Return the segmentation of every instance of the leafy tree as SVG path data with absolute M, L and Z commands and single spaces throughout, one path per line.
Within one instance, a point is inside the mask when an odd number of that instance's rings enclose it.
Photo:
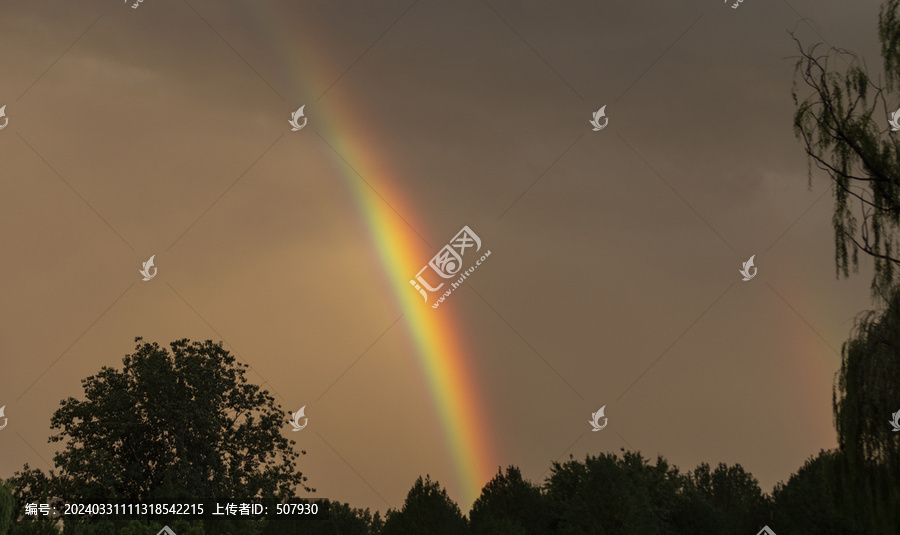
M 501 471 L 483 488 L 480 496 L 474 503 L 469 516 L 471 531 L 477 535 L 486 534 L 497 535 L 515 534 L 528 535 L 546 533 L 549 526 L 549 512 L 546 501 L 539 487 L 528 481 L 524 480 L 519 469 L 514 466 L 508 466 L 505 474 Z
M 52 500 L 51 480 L 45 473 L 38 469 L 32 469 L 26 464 L 21 473 L 17 473 L 7 481 L 12 487 L 14 499 L 14 511 L 18 511 L 18 516 L 13 518 L 14 524 L 11 534 L 16 535 L 57 535 L 59 531 L 54 520 L 48 517 L 40 516 L 25 516 L 23 512 L 27 503 L 49 504 Z
M 205 531 L 201 520 L 193 519 L 179 518 L 170 523 L 166 524 L 151 521 L 134 519 L 126 521 L 117 527 L 112 519 L 106 518 L 90 524 L 67 524 L 64 534 L 71 533 L 75 535 L 157 535 L 164 525 L 168 525 L 177 535 L 204 535 Z M 216 532 L 225 535 L 229 532 Z
M 49 439 L 66 445 L 54 458 L 58 472 L 49 474 L 27 467 L 12 478 L 19 507 L 27 502 L 46 503 L 53 497 L 74 503 L 173 503 L 209 500 L 249 501 L 267 498 L 286 499 L 294 495 L 296 486 L 314 492 L 305 485 L 306 478 L 295 469 L 299 454 L 281 433 L 285 414 L 268 393 L 245 378 L 246 365 L 238 362 L 220 343 L 179 340 L 169 344 L 172 352 L 138 338 L 135 352 L 124 357 L 122 370 L 106 367 L 82 381 L 85 400 L 65 399 L 52 418 L 51 427 L 58 432 Z M 71 519 L 66 522 L 67 532 L 79 523 Z
M 797 535 L 851 535 L 868 533 L 857 519 L 861 516 L 854 500 L 845 498 L 845 483 L 842 478 L 841 459 L 840 451 L 822 451 L 814 458 L 810 458 L 797 472 L 791 476 L 786 484 L 778 484 L 773 492 L 774 510 L 773 526 L 777 526 L 778 530 Z
M 374 535 L 380 533 L 383 523 L 378 512 L 373 515 L 368 508 L 364 510 L 350 507 L 347 503 L 331 502 L 326 513 L 322 518 L 320 530 L 304 530 L 303 533 L 339 534 L 344 535 Z
M 10 533 L 13 535 L 59 535 L 60 531 L 57 527 L 55 522 L 48 521 L 47 519 L 40 519 L 36 520 L 27 520 L 14 524 L 13 528 Z
M 822 44 L 805 48 L 797 41 L 801 56 L 796 65 L 793 98 L 797 107 L 794 119 L 795 134 L 803 143 L 810 162 L 810 182 L 813 163 L 831 177 L 835 201 L 833 222 L 836 251 L 836 266 L 838 273 L 848 277 L 849 268 L 858 269 L 858 252 L 862 251 L 874 258 L 875 274 L 872 282 L 873 294 L 880 295 L 892 285 L 896 268 L 900 264 L 900 141 L 887 130 L 885 122 L 889 114 L 888 101 L 900 84 L 900 0 L 889 0 L 882 5 L 878 24 L 885 83 L 885 88 L 875 84 L 865 65 L 849 52 L 837 49 L 822 50 Z M 813 92 L 801 101 L 797 88 L 798 79 Z M 839 63 L 847 63 L 844 72 L 838 72 Z
M 424 480 L 419 477 L 410 491 L 401 510 L 389 510 L 382 531 L 382 535 L 460 535 L 466 533 L 468 527 L 466 518 L 462 514 L 457 504 L 450 499 L 445 489 L 436 481 L 432 481 L 427 474 Z
M 134 502 L 173 501 L 185 498 L 248 500 L 256 498 L 289 497 L 306 479 L 294 469 L 299 455 L 281 433 L 285 414 L 266 391 L 245 379 L 246 365 L 239 363 L 220 343 L 179 340 L 170 344 L 171 352 L 137 338 L 136 352 L 124 358 L 122 370 L 105 367 L 97 374 L 82 381 L 86 400 L 66 399 L 51 420 L 52 428 L 60 431 L 50 439 L 67 445 L 54 459 L 60 471 L 55 488 L 64 499 L 95 504 L 111 498 Z
M 885 525 L 900 525 L 900 512 L 895 505 L 900 502 L 900 435 L 893 431 L 890 415 L 900 409 L 900 286 L 891 291 L 886 300 L 886 308 L 880 312 L 871 311 L 860 317 L 851 336 L 842 349 L 842 362 L 835 388 L 833 405 L 840 455 L 829 466 L 834 465 L 842 482 L 837 499 L 850 518 L 860 518 L 860 529 L 876 533 Z
M 796 136 L 804 143 L 809 160 L 831 177 L 835 197 L 834 224 L 837 271 L 847 277 L 850 266 L 857 270 L 859 250 L 875 259 L 872 293 L 878 298 L 879 310 L 863 314 L 842 350 L 842 362 L 835 387 L 833 406 L 839 449 L 834 455 L 823 455 L 799 471 L 793 486 L 808 486 L 814 480 L 828 489 L 837 480 L 833 496 L 823 498 L 842 514 L 847 523 L 834 531 L 877 533 L 895 532 L 900 519 L 896 504 L 900 502 L 900 438 L 888 424 L 889 415 L 900 408 L 900 289 L 895 276 L 900 259 L 900 138 L 887 129 L 885 119 L 900 121 L 893 111 L 900 87 L 900 0 L 887 0 L 882 4 L 878 24 L 883 74 L 871 75 L 864 64 L 851 53 L 836 49 L 821 50 L 821 44 L 802 49 L 796 68 L 794 99 L 797 106 L 794 122 Z M 798 79 L 813 93 L 801 101 L 796 91 Z M 779 492 L 781 502 L 794 498 L 790 482 Z M 884 86 L 873 82 L 883 76 Z
M 553 516 L 554 529 L 560 534 L 610 534 L 655 535 L 661 532 L 679 505 L 678 497 L 685 479 L 661 457 L 652 465 L 638 453 L 626 452 L 621 459 L 614 454 L 602 454 L 596 457 L 588 456 L 584 462 L 571 460 L 563 464 L 554 462 L 551 475 L 546 484 L 546 493 Z
M 693 488 L 699 492 L 700 499 L 704 500 L 711 506 L 712 512 L 707 518 L 706 532 L 736 535 L 753 532 L 766 524 L 769 518 L 770 503 L 759 486 L 758 481 L 739 464 L 730 467 L 722 462 L 713 471 L 708 464 L 702 463 L 688 477 Z
M 709 498 L 691 482 L 689 478 L 685 478 L 685 482 L 682 492 L 678 494 L 675 507 L 669 518 L 669 530 L 660 532 L 669 535 L 693 535 L 697 533 L 719 533 L 727 523 L 727 519 L 723 517 L 722 512 L 714 507 Z
M 881 463 L 900 468 L 900 438 L 889 423 L 889 415 L 896 410 L 900 410 L 900 288 L 892 290 L 885 310 L 881 312 L 870 311 L 860 317 L 852 335 L 842 348 L 842 361 L 834 394 L 833 408 L 840 449 L 850 463 Z
M 364 510 L 351 507 L 347 504 L 325 500 L 317 503 L 317 514 L 298 516 L 284 515 L 270 516 L 265 520 L 262 535 L 376 535 L 380 533 L 383 523 L 378 512 L 373 515 L 368 508 Z
M 6 482 L 0 479 L 0 535 L 8 535 L 12 527 L 15 504 L 11 486 Z

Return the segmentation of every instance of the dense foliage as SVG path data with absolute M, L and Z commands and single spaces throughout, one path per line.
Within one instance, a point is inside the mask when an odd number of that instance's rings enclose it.
M 803 143 L 810 162 L 830 176 L 835 201 L 833 218 L 837 271 L 847 277 L 851 268 L 858 269 L 860 251 L 874 260 L 873 295 L 882 295 L 894 285 L 896 271 L 900 263 L 900 141 L 887 126 L 895 111 L 888 101 L 897 102 L 897 91 L 900 87 L 900 0 L 888 0 L 882 5 L 878 26 L 883 68 L 882 73 L 870 73 L 866 63 L 850 52 L 817 44 L 804 48 L 797 42 L 800 52 L 796 67 L 796 82 L 793 97 L 797 107 L 794 119 L 794 132 Z M 884 80 L 884 86 L 877 85 L 879 80 Z
M 416 480 L 400 510 L 389 510 L 385 516 L 327 500 L 317 502 L 319 513 L 299 521 L 295 517 L 235 519 L 100 516 L 68 519 L 64 524 L 49 517 L 23 515 L 25 503 L 196 502 L 213 499 L 226 501 L 295 500 L 297 489 L 310 490 L 294 464 L 298 455 L 280 432 L 287 418 L 265 391 L 244 379 L 244 368 L 220 344 L 176 341 L 168 352 L 155 344 L 139 343 L 134 353 L 125 357 L 122 370 L 107 368 L 84 380 L 85 400 L 65 399 L 51 421 L 57 432 L 50 440 L 66 444 L 54 459 L 58 472 L 45 473 L 28 467 L 0 486 L 0 535 L 113 534 L 154 535 L 167 523 L 178 535 L 231 534 L 453 535 L 622 534 L 638 535 L 755 534 L 764 526 L 794 534 L 893 534 L 900 523 L 900 435 L 891 431 L 883 408 L 900 401 L 900 290 L 893 292 L 885 310 L 863 315 L 845 346 L 833 404 L 840 448 L 821 452 L 767 496 L 754 477 L 739 465 L 701 465 L 684 474 L 660 456 L 652 463 L 636 452 L 606 453 L 551 464 L 549 477 L 537 484 L 527 480 L 516 466 L 497 471 L 466 516 L 438 482 L 427 476 Z

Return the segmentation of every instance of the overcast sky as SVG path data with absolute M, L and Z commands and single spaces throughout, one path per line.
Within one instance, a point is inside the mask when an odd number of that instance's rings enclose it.
M 835 447 L 830 398 L 840 350 L 858 313 L 869 307 L 869 264 L 850 280 L 835 279 L 829 182 L 818 172 L 808 185 L 805 155 L 792 133 L 793 32 L 808 45 L 821 40 L 862 54 L 871 68 L 880 68 L 876 30 L 878 1 L 744 0 L 736 9 L 718 0 L 675 2 L 402 1 L 396 2 L 166 0 L 63 2 L 11 0 L 0 3 L 0 102 L 10 123 L 0 133 L 0 325 L 0 399 L 10 423 L 0 433 L 0 478 L 28 464 L 48 470 L 56 445 L 47 444 L 50 417 L 62 398 L 81 395 L 80 380 L 133 351 L 135 335 L 162 344 L 181 338 L 221 340 L 254 368 L 250 380 L 266 383 L 286 410 L 306 404 L 311 428 L 291 435 L 307 453 L 300 465 L 319 495 L 382 510 L 400 505 L 417 475 L 432 474 L 469 510 L 436 409 L 399 306 L 356 198 L 356 167 L 387 207 L 408 223 L 401 241 L 410 245 L 400 269 L 410 279 L 464 224 L 476 231 L 493 255 L 435 313 L 451 317 L 482 396 L 479 416 L 493 435 L 492 466 L 517 464 L 528 478 L 540 482 L 553 460 L 628 449 L 666 457 L 685 471 L 702 462 L 741 463 L 769 491 L 821 449 Z M 305 103 L 309 128 L 290 133 L 290 113 Z M 609 427 L 594 434 L 586 420 L 604 405 Z M 137 271 L 154 254 L 159 276 L 145 283 Z M 595 133 L 587 121 L 604 104 L 609 125 Z M 759 274 L 745 283 L 738 272 L 752 254 Z

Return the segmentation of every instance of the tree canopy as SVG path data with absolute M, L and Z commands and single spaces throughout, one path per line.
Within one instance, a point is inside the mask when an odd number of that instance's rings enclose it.
M 546 533 L 549 526 L 549 510 L 540 487 L 524 479 L 518 467 L 508 466 L 505 474 L 501 471 L 485 485 L 478 499 L 474 502 L 470 514 L 471 533 L 482 535 L 494 534 L 498 535 L 507 534 L 536 535 Z
M 13 480 L 21 496 L 38 499 L 52 497 L 76 503 L 105 503 L 109 501 L 176 503 L 185 499 L 285 499 L 292 496 L 298 486 L 310 491 L 296 465 L 299 454 L 281 432 L 286 415 L 266 391 L 245 378 L 247 368 L 218 343 L 181 340 L 170 343 L 170 351 L 137 338 L 135 352 L 124 357 L 122 369 L 103 367 L 98 373 L 83 380 L 84 399 L 67 398 L 52 417 L 51 427 L 58 432 L 49 439 L 65 446 L 53 459 L 58 471 L 47 475 L 28 467 Z
M 881 295 L 892 286 L 900 259 L 900 143 L 888 126 L 888 119 L 894 115 L 888 100 L 897 104 L 897 90 L 900 86 L 900 0 L 888 0 L 882 5 L 878 26 L 883 67 L 884 87 L 875 82 L 881 77 L 870 74 L 865 64 L 851 52 L 818 44 L 804 48 L 797 40 L 800 56 L 796 64 L 795 86 L 792 94 L 797 107 L 794 119 L 795 134 L 803 143 L 810 162 L 810 184 L 812 179 L 812 163 L 831 177 L 835 201 L 833 219 L 837 273 L 848 276 L 850 269 L 858 270 L 860 250 L 874 259 L 873 294 Z M 799 87 L 804 87 L 809 94 L 801 95 Z
M 427 474 L 424 479 L 419 477 L 408 494 L 403 507 L 399 510 L 392 510 L 388 511 L 382 532 L 383 535 L 462 535 L 468 532 L 468 524 L 459 507 L 448 495 L 446 491 L 437 481 L 432 481 Z

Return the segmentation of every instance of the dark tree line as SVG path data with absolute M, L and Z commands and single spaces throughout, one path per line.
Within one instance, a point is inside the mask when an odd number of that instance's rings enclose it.
M 108 516 L 69 517 L 64 524 L 50 518 L 23 515 L 26 503 L 171 503 L 216 500 L 232 502 L 295 499 L 298 489 L 311 491 L 296 464 L 300 455 L 280 432 L 286 415 L 265 390 L 246 381 L 242 366 L 220 344 L 182 340 L 170 343 L 170 351 L 139 340 L 135 352 L 124 357 L 122 369 L 105 368 L 83 381 L 85 400 L 65 399 L 51 420 L 56 433 L 49 438 L 66 446 L 54 458 L 56 469 L 48 473 L 27 467 L 0 486 L 0 535 L 113 534 L 155 535 L 165 521 L 180 535 L 227 534 L 457 535 L 606 534 L 656 535 L 757 533 L 764 525 L 795 535 L 896 534 L 900 521 L 900 434 L 892 432 L 885 408 L 900 404 L 900 290 L 894 290 L 882 311 L 863 315 L 845 346 L 833 403 L 839 448 L 818 453 L 770 495 L 762 492 L 756 479 L 739 465 L 701 465 L 684 474 L 660 456 L 652 463 L 636 452 L 606 453 L 552 464 L 549 477 L 539 484 L 526 480 L 516 466 L 509 466 L 487 483 L 467 514 L 429 476 L 416 480 L 402 507 L 382 515 L 335 502 L 319 501 L 319 514 L 301 521 L 291 517 L 250 520 L 133 518 Z

